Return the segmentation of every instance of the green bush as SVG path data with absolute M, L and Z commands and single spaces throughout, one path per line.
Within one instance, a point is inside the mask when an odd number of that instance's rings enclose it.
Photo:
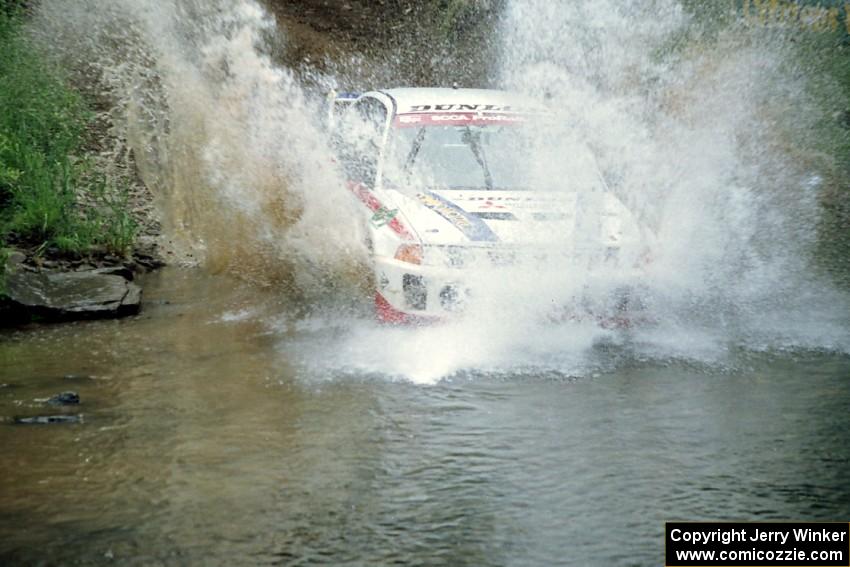
M 0 245 L 7 240 L 44 249 L 49 246 L 64 252 L 84 254 L 96 246 L 121 255 L 129 251 L 137 228 L 127 212 L 126 190 L 108 184 L 81 156 L 87 125 L 93 117 L 80 93 L 67 85 L 60 69 L 40 55 L 24 32 L 22 12 L 7 1 L 0 10 Z M 92 205 L 82 208 L 78 200 L 83 193 Z

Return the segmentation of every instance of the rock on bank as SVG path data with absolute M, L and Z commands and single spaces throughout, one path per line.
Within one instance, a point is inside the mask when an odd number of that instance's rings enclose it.
M 72 272 L 36 272 L 17 270 L 6 275 L 5 297 L 0 300 L 0 326 L 22 323 L 36 318 L 52 321 L 122 317 L 139 313 L 141 301 L 141 288 L 131 281 L 132 273 L 125 268 L 118 267 Z

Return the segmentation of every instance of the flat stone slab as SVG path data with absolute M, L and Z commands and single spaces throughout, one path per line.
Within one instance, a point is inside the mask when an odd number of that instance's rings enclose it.
M 96 270 L 77 272 L 42 272 L 38 273 L 20 270 L 7 275 L 5 292 L 8 297 L 7 302 L 12 308 L 48 319 L 61 320 L 122 317 L 139 313 L 141 301 L 141 290 L 139 286 L 129 281 L 119 272 L 103 270 Z

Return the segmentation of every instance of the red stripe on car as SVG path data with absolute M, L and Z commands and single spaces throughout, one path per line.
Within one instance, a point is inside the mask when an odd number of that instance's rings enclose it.
M 434 316 L 416 315 L 403 312 L 393 307 L 390 303 L 380 292 L 375 292 L 375 312 L 376 318 L 380 323 L 394 325 L 410 325 L 421 326 L 435 324 L 441 322 L 441 318 Z

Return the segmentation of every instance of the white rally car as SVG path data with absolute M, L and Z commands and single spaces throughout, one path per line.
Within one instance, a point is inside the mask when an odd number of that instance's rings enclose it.
M 547 179 L 546 167 L 533 172 L 535 162 L 540 165 L 540 144 L 552 144 L 538 135 L 548 111 L 517 95 L 495 90 L 426 88 L 397 88 L 331 99 L 329 119 L 333 122 L 333 137 L 349 188 L 362 203 L 367 244 L 372 254 L 375 286 L 375 311 L 379 320 L 390 323 L 417 323 L 443 320 L 457 315 L 475 294 L 473 272 L 503 268 L 506 275 L 520 263 L 523 273 L 555 267 L 562 274 L 580 270 L 587 286 L 587 274 L 605 267 L 621 276 L 640 269 L 645 257 L 645 233 L 621 201 L 608 191 L 600 175 L 591 187 L 569 187 L 569 181 Z M 635 304 L 631 290 L 609 285 L 613 300 L 590 315 L 610 325 L 630 324 Z M 569 317 L 585 316 L 593 308 L 575 298 L 571 301 L 557 300 L 557 311 Z M 626 258 L 620 251 L 641 252 Z

